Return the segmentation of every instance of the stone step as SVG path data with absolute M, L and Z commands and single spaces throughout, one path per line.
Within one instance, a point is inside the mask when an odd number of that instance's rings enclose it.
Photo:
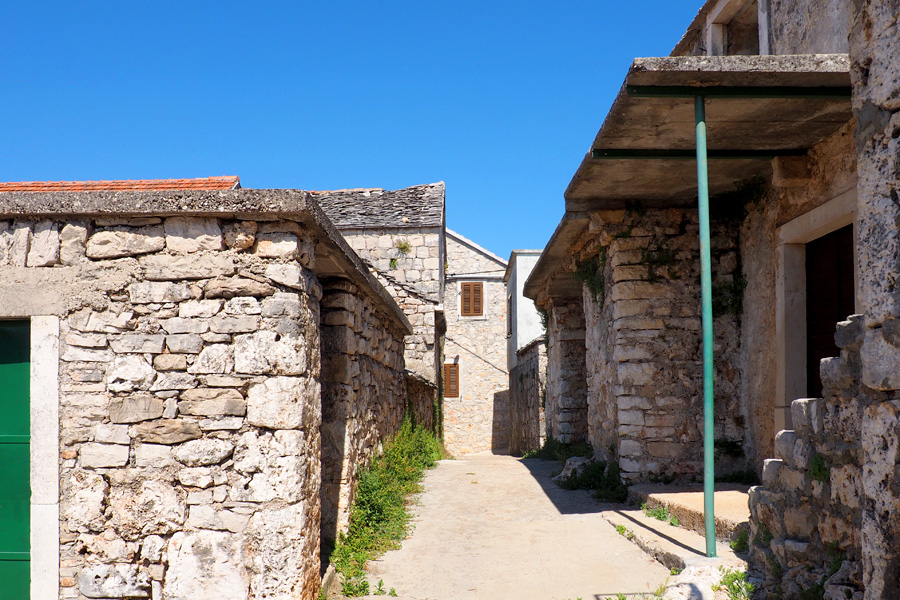
M 665 506 L 671 515 L 677 518 L 682 528 L 695 532 L 703 536 L 705 532 L 704 497 L 702 484 L 671 485 L 667 484 L 637 484 L 629 487 L 629 499 L 640 506 L 645 503 L 651 508 Z M 729 543 L 740 530 L 747 529 L 750 514 L 748 500 L 748 486 L 737 484 L 716 483 L 715 488 L 715 527 L 717 540 Z

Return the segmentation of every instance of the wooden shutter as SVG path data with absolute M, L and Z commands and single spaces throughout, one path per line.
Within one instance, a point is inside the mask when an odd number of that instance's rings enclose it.
M 459 397 L 459 365 L 450 363 L 444 365 L 444 377 L 445 397 Z
M 465 282 L 461 284 L 461 316 L 479 316 L 483 315 L 483 282 Z

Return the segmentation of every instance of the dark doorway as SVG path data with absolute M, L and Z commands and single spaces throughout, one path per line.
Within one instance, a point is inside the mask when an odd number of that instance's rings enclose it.
M 853 226 L 849 225 L 806 244 L 807 381 L 807 397 L 821 397 L 823 389 L 819 373 L 819 363 L 822 358 L 839 356 L 839 351 L 834 341 L 835 324 L 855 312 Z

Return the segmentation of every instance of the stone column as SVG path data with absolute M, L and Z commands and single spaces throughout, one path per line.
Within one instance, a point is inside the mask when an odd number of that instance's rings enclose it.
M 548 355 L 549 369 L 547 387 L 546 418 L 548 434 L 560 442 L 571 443 L 585 440 L 587 433 L 587 418 L 585 366 L 585 324 L 582 299 L 578 297 L 572 299 L 552 298 L 548 304 Z

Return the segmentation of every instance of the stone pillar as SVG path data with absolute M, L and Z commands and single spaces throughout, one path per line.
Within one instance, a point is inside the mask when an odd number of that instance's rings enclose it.
M 587 433 L 587 418 L 585 364 L 585 322 L 581 297 L 569 299 L 553 298 L 548 304 L 548 355 L 549 369 L 547 386 L 546 415 L 548 435 L 563 443 L 571 443 L 585 440 Z
M 858 218 L 858 301 L 865 318 L 865 336 L 861 351 L 863 393 L 868 399 L 862 421 L 863 477 L 864 507 L 862 521 L 862 550 L 865 599 L 900 598 L 900 547 L 896 544 L 900 531 L 900 479 L 895 468 L 900 450 L 900 292 L 897 283 L 900 272 L 900 198 L 898 180 L 900 168 L 900 63 L 895 58 L 900 36 L 895 20 L 900 4 L 897 0 L 857 0 L 858 10 L 850 35 L 851 74 L 853 86 L 853 111 L 857 120 Z

